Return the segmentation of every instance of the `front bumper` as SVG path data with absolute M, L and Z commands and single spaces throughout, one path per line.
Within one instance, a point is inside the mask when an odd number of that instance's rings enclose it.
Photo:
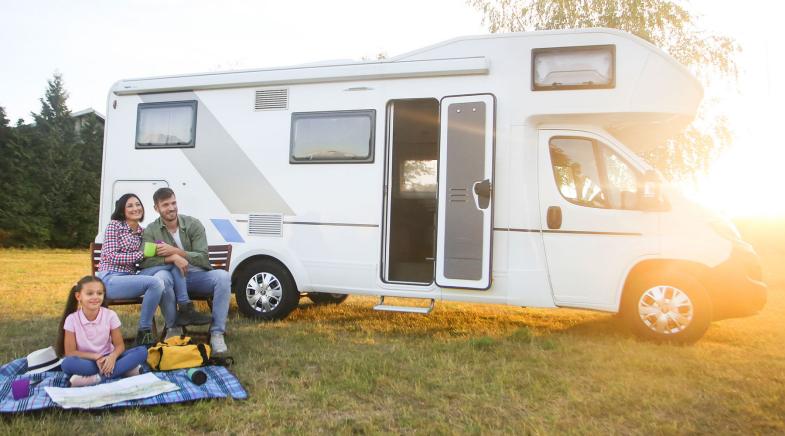
M 712 299 L 714 307 L 714 320 L 729 318 L 749 316 L 761 310 L 767 301 L 767 286 L 762 279 L 762 272 L 759 258 L 751 246 L 743 242 L 734 242 L 731 254 L 726 261 L 709 270 L 703 280 Z

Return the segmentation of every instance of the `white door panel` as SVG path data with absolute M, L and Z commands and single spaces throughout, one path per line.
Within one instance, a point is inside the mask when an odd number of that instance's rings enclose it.
M 493 194 L 494 120 L 494 99 L 490 94 L 444 98 L 441 103 L 439 171 L 438 182 L 438 221 L 436 267 L 436 282 L 439 286 L 475 289 L 486 289 L 490 287 L 491 273 L 491 246 Z

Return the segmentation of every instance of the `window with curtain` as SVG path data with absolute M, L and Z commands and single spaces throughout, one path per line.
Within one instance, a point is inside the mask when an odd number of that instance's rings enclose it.
M 290 163 L 324 163 L 328 162 L 359 163 L 373 162 L 374 127 L 375 115 L 375 110 L 348 111 L 296 113 L 292 114 Z
M 195 146 L 196 117 L 197 101 L 183 101 L 181 102 L 146 103 L 138 105 L 138 112 L 136 138 L 136 148 L 187 148 Z

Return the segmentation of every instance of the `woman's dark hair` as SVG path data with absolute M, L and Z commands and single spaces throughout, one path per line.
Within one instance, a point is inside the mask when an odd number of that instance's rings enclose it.
M 111 217 L 112 220 L 125 221 L 126 219 L 125 212 L 125 208 L 127 203 L 130 198 L 135 198 L 139 201 L 142 206 L 143 211 L 140 221 L 144 221 L 144 208 L 143 204 L 137 195 L 132 193 L 128 193 L 123 195 L 116 201 L 114 210 L 113 211 Z
M 106 289 L 105 285 L 101 279 L 93 276 L 85 276 L 73 285 L 69 292 L 64 311 L 59 324 L 56 346 L 56 351 L 59 356 L 64 356 L 64 325 L 66 318 L 77 310 L 78 306 L 78 302 L 75 295 L 82 290 L 83 286 L 88 283 L 95 282 L 100 283 L 105 293 Z M 102 307 L 107 307 L 107 300 L 105 297 L 102 303 Z

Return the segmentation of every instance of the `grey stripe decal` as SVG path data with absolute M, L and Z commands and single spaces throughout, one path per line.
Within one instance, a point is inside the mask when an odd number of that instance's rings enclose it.
M 293 216 L 293 211 L 280 195 L 203 102 L 192 92 L 182 93 L 139 95 L 144 102 L 187 100 L 197 100 L 197 127 L 195 148 L 180 149 L 200 175 L 232 214 L 239 214 L 255 212 L 276 213 Z
M 527 229 L 505 228 L 494 228 L 494 231 L 507 231 L 514 232 L 537 233 L 571 234 L 592 235 L 621 236 L 642 236 L 642 233 L 626 232 L 609 232 L 587 231 L 563 230 L 547 230 Z
M 359 227 L 369 227 L 374 228 L 379 227 L 379 225 L 373 224 L 365 224 L 343 223 L 336 223 L 314 222 L 290 221 L 285 221 L 282 223 L 286 224 L 309 225 L 315 225 L 336 226 Z

